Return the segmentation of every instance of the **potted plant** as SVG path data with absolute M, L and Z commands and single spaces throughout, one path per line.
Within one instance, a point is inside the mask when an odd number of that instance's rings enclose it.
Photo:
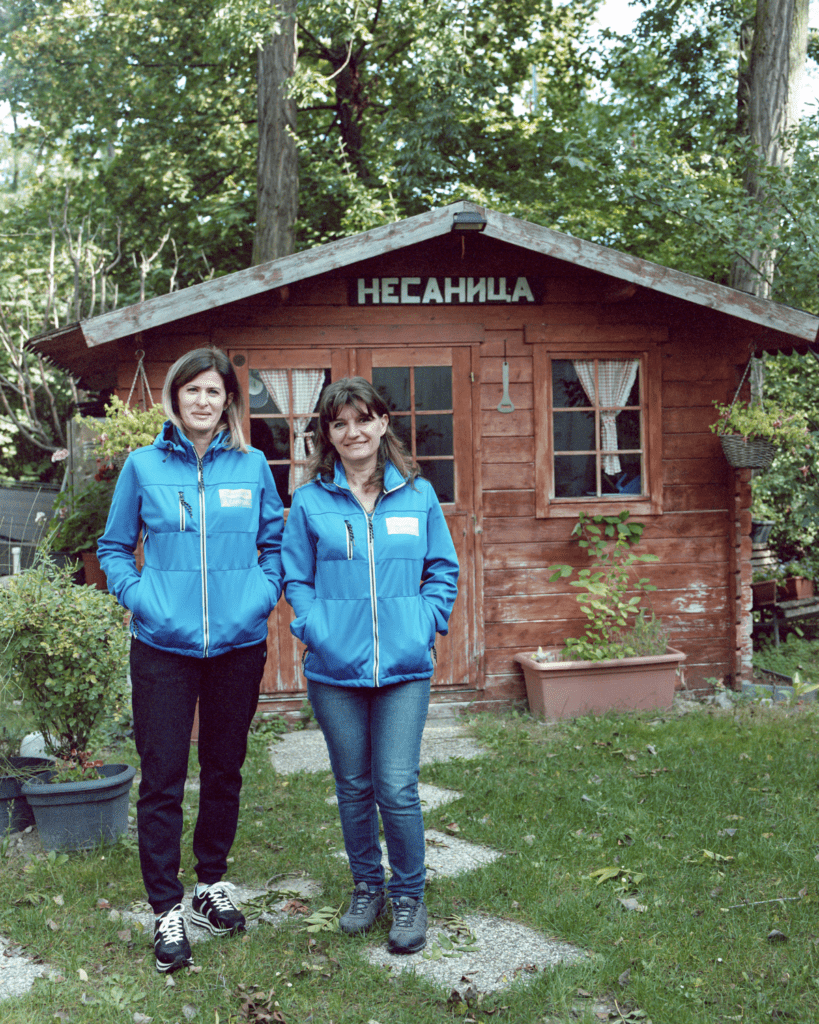
M 656 589 L 645 577 L 633 578 L 635 563 L 658 561 L 657 556 L 638 553 L 633 549 L 643 534 L 643 525 L 629 522 L 630 512 L 626 509 L 615 516 L 581 514 L 572 534 L 578 538 L 578 545 L 594 557 L 592 567 L 577 570 L 567 565 L 552 566 L 551 581 L 570 579 L 570 585 L 584 591 L 576 598 L 589 622 L 582 637 L 569 637 L 563 649 L 514 655 L 522 667 L 531 711 L 553 718 L 561 718 L 613 709 L 642 709 L 671 706 L 679 668 L 685 656 L 668 645 L 668 634 L 656 617 L 640 606 L 644 594 Z
M 790 600 L 813 598 L 814 592 L 813 567 L 806 562 L 795 560 L 785 564 L 782 571 L 783 579 L 780 592 L 783 599 Z
M 129 406 L 114 394 L 105 408 L 105 416 L 102 421 L 91 417 L 77 417 L 78 422 L 88 428 L 94 436 L 94 443 L 98 459 L 121 466 L 128 454 L 137 448 L 152 444 L 167 417 L 162 406 L 157 404 L 145 409 Z
M 753 571 L 752 576 L 752 600 L 754 609 L 775 605 L 781 577 L 781 569 L 777 566 Z
M 121 608 L 111 594 L 74 584 L 71 568 L 57 566 L 47 555 L 40 556 L 32 567 L 11 578 L 0 591 L 0 666 L 9 686 L 13 686 L 42 736 L 48 751 L 61 762 L 52 770 L 23 782 L 22 792 L 33 810 L 41 840 L 46 849 L 86 848 L 116 837 L 127 829 L 128 795 L 135 772 L 131 765 L 94 763 L 86 753 L 94 726 L 102 716 L 116 709 L 126 693 L 128 637 Z
M 112 465 L 102 464 L 93 478 L 83 483 L 69 486 L 57 498 L 52 528 L 46 539 L 48 550 L 79 554 L 83 561 L 86 583 L 102 590 L 107 589 L 107 584 L 96 556 L 97 541 L 104 531 L 115 485 L 116 471 Z
M 768 469 L 779 448 L 793 448 L 801 444 L 807 446 L 810 440 L 805 413 L 801 411 L 787 411 L 778 406 L 764 407 L 761 402 L 734 401 L 730 406 L 714 401 L 718 416 L 716 423 L 710 424 L 710 430 L 718 435 L 725 457 L 734 468 Z

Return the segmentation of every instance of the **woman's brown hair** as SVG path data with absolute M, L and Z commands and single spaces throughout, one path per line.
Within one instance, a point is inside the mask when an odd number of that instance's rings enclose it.
M 390 416 L 389 408 L 370 382 L 361 377 L 346 377 L 338 380 L 327 386 L 322 393 L 318 405 L 318 425 L 314 439 L 314 450 L 307 464 L 307 480 L 312 480 L 317 476 L 332 479 L 338 454 L 329 437 L 329 427 L 345 406 L 351 406 L 374 417 Z M 391 461 L 405 479 L 412 483 L 420 472 L 405 444 L 397 436 L 389 422 L 380 442 L 375 470 L 368 484 L 382 488 L 385 467 L 387 460 Z

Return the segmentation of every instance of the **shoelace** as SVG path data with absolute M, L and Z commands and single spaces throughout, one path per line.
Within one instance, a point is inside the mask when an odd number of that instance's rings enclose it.
M 210 898 L 217 910 L 222 911 L 238 909 L 223 885 L 213 885 L 204 895 Z
M 184 925 L 184 920 L 181 911 L 174 909 L 161 917 L 157 926 L 157 932 L 159 937 L 167 944 L 174 944 L 183 942 L 185 936 Z
M 400 927 L 407 927 L 412 924 L 416 913 L 420 905 L 420 900 L 413 903 L 404 901 L 404 898 L 401 898 L 393 904 L 393 919 L 395 924 Z
M 351 913 L 356 915 L 364 912 L 371 902 L 378 897 L 378 893 L 360 890 L 356 890 L 353 895 L 351 909 Z

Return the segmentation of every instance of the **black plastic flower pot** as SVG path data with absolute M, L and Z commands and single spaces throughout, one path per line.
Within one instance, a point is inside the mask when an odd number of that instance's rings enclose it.
M 0 836 L 23 830 L 34 823 L 33 813 L 22 791 L 23 784 L 37 773 L 45 771 L 52 767 L 52 761 L 44 758 L 15 756 L 0 759 Z

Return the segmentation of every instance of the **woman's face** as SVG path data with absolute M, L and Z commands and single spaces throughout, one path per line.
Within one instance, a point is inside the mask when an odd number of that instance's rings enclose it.
M 227 395 L 221 374 L 214 370 L 206 370 L 179 388 L 177 394 L 180 419 L 185 433 L 191 441 L 202 440 L 211 440 L 223 419 L 223 415 L 230 403 L 231 397 Z
M 388 415 L 376 416 L 363 407 L 348 405 L 341 409 L 335 419 L 329 421 L 328 437 L 336 450 L 344 466 L 363 470 L 374 466 L 376 461 L 381 439 L 386 431 L 389 420 Z

